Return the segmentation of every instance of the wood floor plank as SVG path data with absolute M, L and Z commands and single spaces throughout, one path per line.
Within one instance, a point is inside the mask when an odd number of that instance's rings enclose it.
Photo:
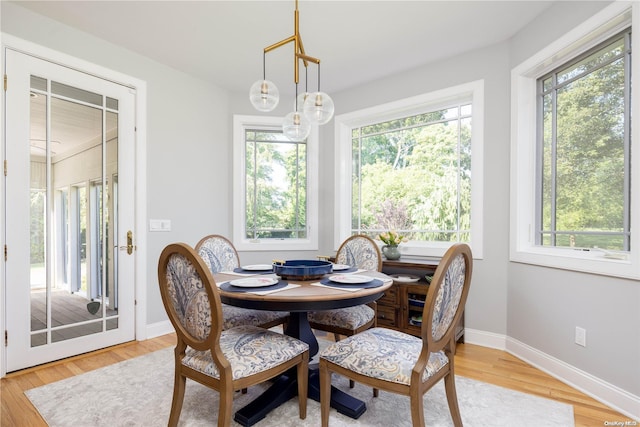
M 608 421 L 633 423 L 634 421 L 579 391 L 507 353 L 502 351 L 469 344 L 459 345 L 456 355 L 456 374 L 522 392 L 556 400 L 574 406 L 574 418 L 576 427 L 601 427 Z
M 590 397 L 503 351 L 467 344 L 460 344 L 456 354 L 456 374 L 514 390 L 556 400 L 573 406 L 576 427 L 601 427 L 607 422 L 630 422 L 634 421 Z M 88 372 L 95 369 L 175 345 L 175 334 L 171 334 L 144 341 L 127 343 L 94 352 L 9 374 L 0 381 L 1 410 L 0 425 L 10 427 L 15 426 L 46 427 L 46 424 L 24 393 L 26 390 L 66 378 Z

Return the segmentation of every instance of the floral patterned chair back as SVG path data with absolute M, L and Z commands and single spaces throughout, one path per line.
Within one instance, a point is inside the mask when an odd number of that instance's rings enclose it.
M 239 256 L 233 244 L 226 238 L 220 235 L 209 235 L 200 240 L 196 246 L 198 253 L 207 265 L 213 274 L 225 271 L 231 271 L 239 266 Z
M 378 246 L 370 237 L 363 235 L 355 235 L 346 239 L 337 251 L 336 259 L 336 263 L 349 265 L 356 268 L 374 271 L 381 271 L 382 267 L 382 256 Z
M 185 344 L 197 350 L 205 350 L 211 348 L 215 340 L 219 338 L 222 328 L 221 300 L 218 294 L 212 290 L 213 279 L 208 269 L 197 256 L 194 250 L 185 244 L 172 244 L 163 252 L 159 265 L 159 275 L 161 294 L 168 315 L 178 335 L 178 340 L 183 340 Z
M 468 293 L 471 278 L 472 262 L 472 255 L 469 246 L 465 244 L 455 244 L 445 254 L 440 262 L 431 282 L 426 300 L 423 316 L 422 337 L 431 352 L 438 351 L 445 346 L 450 338 L 455 336 L 455 331 L 452 331 L 462 314 L 462 310 L 458 310 L 459 307 L 464 307 Z

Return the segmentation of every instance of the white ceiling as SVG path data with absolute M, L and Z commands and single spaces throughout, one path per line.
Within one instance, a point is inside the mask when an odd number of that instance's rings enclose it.
M 550 1 L 367 1 L 299 0 L 300 32 L 306 53 L 321 60 L 322 90 L 330 93 L 339 91 L 428 63 L 507 40 L 554 2 Z M 19 5 L 81 30 L 232 91 L 247 92 L 252 83 L 262 77 L 262 52 L 265 47 L 293 35 L 295 1 L 275 0 L 251 1 L 236 0 L 232 1 L 18 1 Z M 267 78 L 274 81 L 284 93 L 293 91 L 293 45 L 289 44 L 267 54 Z M 315 64 L 309 66 L 309 90 L 315 90 L 317 78 Z M 300 80 L 304 87 L 304 71 Z

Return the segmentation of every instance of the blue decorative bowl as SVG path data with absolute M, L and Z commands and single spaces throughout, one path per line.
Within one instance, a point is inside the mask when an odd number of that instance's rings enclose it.
M 304 280 L 311 280 L 318 279 L 324 276 L 324 275 L 332 272 L 332 263 L 328 261 L 312 260 L 289 260 L 282 263 L 274 262 L 273 267 L 274 272 L 283 279 Z

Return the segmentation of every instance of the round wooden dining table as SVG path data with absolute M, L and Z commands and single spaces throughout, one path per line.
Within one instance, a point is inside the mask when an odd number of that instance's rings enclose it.
M 348 287 L 332 283 L 320 284 L 322 280 L 332 276 L 327 274 L 324 278 L 309 280 L 285 280 L 289 287 L 265 294 L 249 289 L 245 292 L 229 291 L 226 282 L 240 278 L 236 275 L 221 273 L 214 274 L 214 278 L 219 287 L 221 300 L 225 304 L 252 309 L 289 312 L 289 317 L 284 330 L 285 334 L 299 339 L 309 344 L 310 358 L 318 353 L 319 345 L 307 318 L 308 312 L 344 308 L 372 302 L 382 297 L 384 293 L 394 283 L 390 277 L 377 271 L 357 271 L 357 276 L 369 276 L 383 283 L 375 287 L 361 287 L 355 284 Z M 244 426 L 251 426 L 265 417 L 268 412 L 297 395 L 297 387 L 295 370 L 279 378 L 262 394 L 250 403 L 236 412 L 234 420 Z M 366 409 L 365 403 L 332 386 L 331 406 L 341 413 L 355 419 L 362 415 Z M 316 366 L 309 366 L 309 388 L 308 397 L 320 401 L 318 370 Z

